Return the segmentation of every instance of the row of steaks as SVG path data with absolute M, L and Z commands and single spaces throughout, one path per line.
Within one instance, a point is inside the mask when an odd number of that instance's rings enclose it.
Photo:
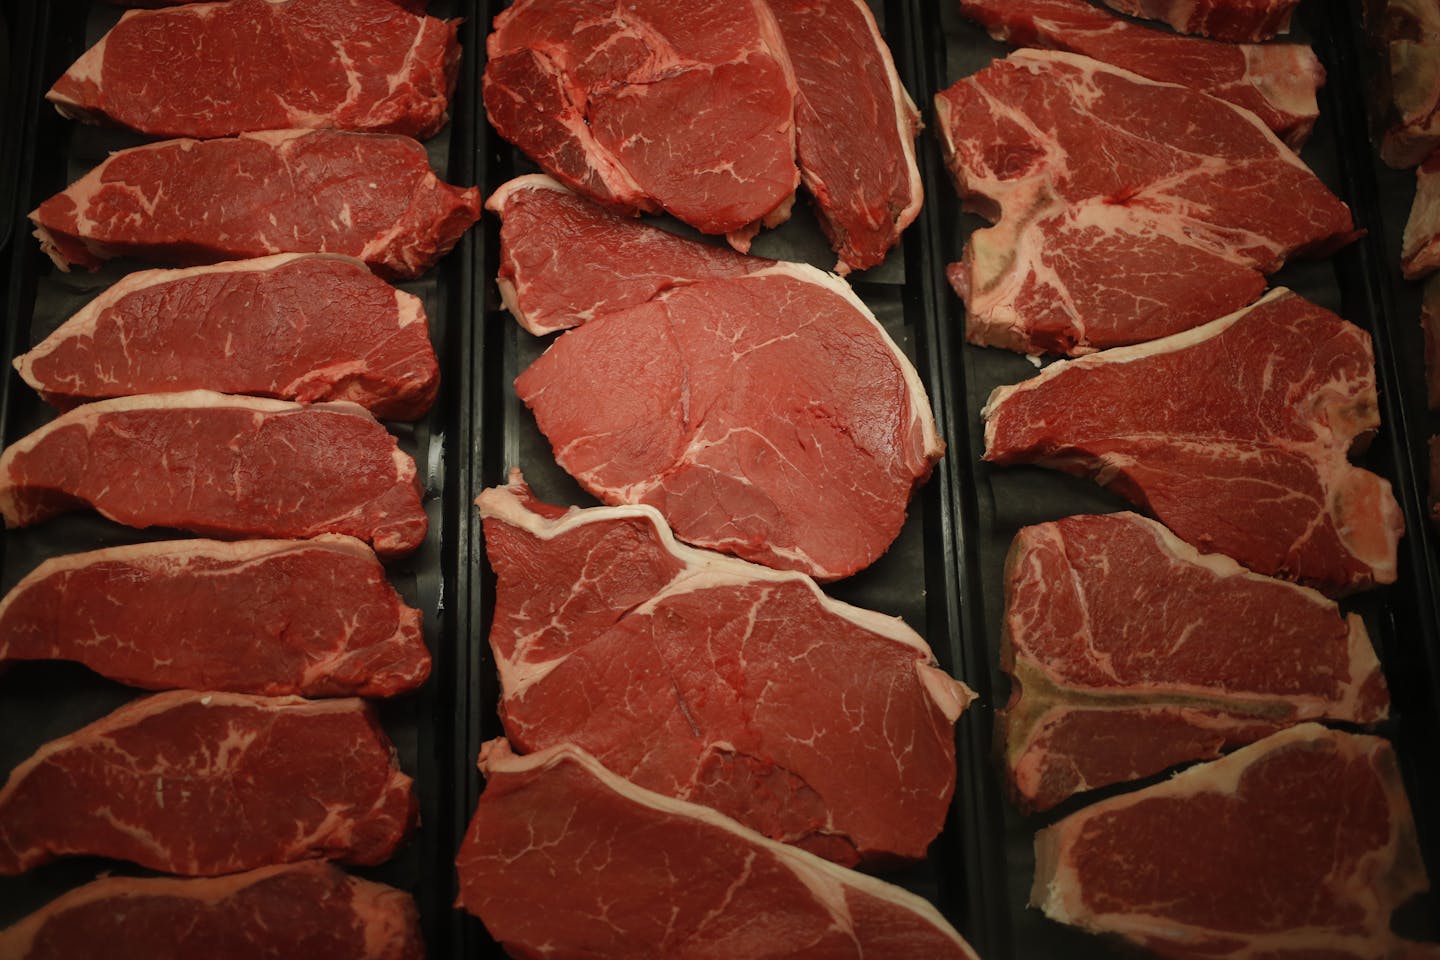
M 429 531 L 416 464 L 377 418 L 423 419 L 438 394 L 438 366 L 422 301 L 380 279 L 414 277 L 429 269 L 479 216 L 479 193 L 441 183 L 417 137 L 442 127 L 458 64 L 457 26 L 382 0 L 236 0 L 168 12 L 129 14 L 58 81 L 50 96 L 64 114 L 155 134 L 195 136 L 122 150 L 32 213 L 42 245 L 61 268 L 124 256 L 186 267 L 128 273 L 14 364 L 25 381 L 62 413 L 0 456 L 0 512 L 11 530 L 87 505 L 125 526 L 175 528 L 222 539 L 163 540 L 49 558 L 0 600 L 0 662 L 66 658 L 124 684 L 155 691 L 44 747 L 12 771 L 0 794 L 0 873 L 11 877 L 74 854 L 116 858 L 184 879 L 111 877 L 75 889 L 0 934 L 0 957 L 320 955 L 407 960 L 424 956 L 417 908 L 409 893 L 348 875 L 325 860 L 367 867 L 389 861 L 419 822 L 416 791 L 368 698 L 413 692 L 431 672 L 420 616 L 391 585 L 381 562 L 416 551 Z

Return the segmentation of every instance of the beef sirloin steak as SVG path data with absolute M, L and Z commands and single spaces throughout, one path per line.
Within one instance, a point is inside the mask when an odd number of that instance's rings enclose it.
M 407 555 L 421 544 L 428 528 L 413 460 L 399 449 L 394 438 L 364 409 L 348 402 L 308 405 L 195 391 L 100 401 L 74 409 L 10 445 L 0 457 L 0 514 L 9 528 L 26 526 L 87 504 L 114 521 L 135 527 L 167 526 L 219 537 L 308 537 L 323 533 L 347 534 L 368 541 L 382 557 Z
M 515 381 L 515 387 L 554 449 L 557 462 L 589 491 L 608 504 L 642 503 L 655 505 L 681 540 L 827 581 L 849 575 L 873 563 L 898 535 L 910 496 L 944 451 L 916 371 L 853 292 L 838 278 L 799 264 L 777 264 L 754 274 L 676 287 L 641 305 L 595 319 L 563 335 Z
M 457 21 L 448 22 L 408 12 L 391 0 L 233 0 L 225 5 L 128 13 L 61 76 L 46 96 L 65 116 L 117 124 L 152 136 L 214 138 L 250 131 L 319 127 L 428 137 L 443 125 L 458 66 Z
M 773 960 L 801 956 L 861 960 L 976 960 L 973 950 L 928 902 L 900 888 L 767 839 L 712 810 L 647 791 L 614 775 L 581 749 L 568 744 L 524 757 L 513 756 L 504 740 L 484 745 L 479 763 L 487 781 L 456 861 L 460 883 L 459 905 L 484 921 L 491 934 L 514 956 L 606 957 L 615 960 L 692 960 L 721 957 Z
M 1237 44 L 1177 35 L 1126 20 L 1084 0 L 960 0 L 963 14 L 986 27 L 994 37 L 1022 46 L 1035 46 L 1072 52 L 1112 64 L 1152 80 L 1186 85 L 1250 110 L 1297 152 L 1310 134 L 1319 113 L 1316 91 L 1325 81 L 1325 71 L 1310 47 L 1299 43 Z
M 1321 957 L 1342 960 L 1434 956 L 1434 948 L 1416 945 L 1414 954 L 1390 931 L 1390 913 L 1411 896 L 1428 888 L 1411 814 L 1392 747 L 1386 740 L 1304 724 L 1281 732 L 1212 763 L 1196 766 L 1156 785 L 1091 805 L 1036 834 L 1036 874 L 1030 900 L 1051 918 L 1095 932 L 1117 934 L 1160 955 L 1174 957 Z
M 349 537 L 323 535 L 307 541 L 173 541 L 110 548 L 49 559 L 25 577 L 0 602 L 0 662 L 39 659 L 72 659 L 114 680 L 149 689 L 184 688 L 276 695 L 333 696 L 389 696 L 419 687 L 430 672 L 430 657 L 421 635 L 421 611 L 407 607 L 386 580 L 383 567 L 364 543 Z
M 794 78 L 772 15 L 762 0 L 716 3 L 705 0 L 649 0 L 619 4 L 597 0 L 520 0 L 497 15 L 489 38 L 483 86 L 487 115 L 497 131 L 565 185 L 625 213 L 665 211 L 707 233 L 727 234 L 743 250 L 762 220 L 771 226 L 787 217 L 800 176 L 795 161 Z
M 421 300 L 378 279 L 359 260 L 334 254 L 282 255 L 187 269 L 133 272 L 111 286 L 14 363 L 21 376 L 48 401 L 64 410 L 86 400 L 139 394 L 204 389 L 304 401 L 348 400 L 369 408 L 378 417 L 415 420 L 429 410 L 439 386 L 439 371 Z
M 105 259 L 126 256 L 172 264 L 191 265 L 293 252 L 339 253 L 359 258 L 384 276 L 410 278 L 427 271 L 481 215 L 478 188 L 461 189 L 441 182 L 431 169 L 425 148 L 409 137 L 320 130 L 279 130 L 206 141 L 170 140 L 118 151 L 64 191 L 48 199 L 29 215 L 43 248 L 62 270 L 73 264 L 94 269 Z
M 994 390 L 985 407 L 985 460 L 1001 464 L 1036 463 L 1094 479 L 1143 508 L 1198 550 L 1228 555 L 1258 573 L 1291 579 L 1335 595 L 1395 581 L 1397 545 L 1405 523 L 1389 482 L 1347 461 L 1352 445 L 1379 427 L 1373 356 L 1368 333 L 1281 287 L 1253 306 L 1203 326 L 1152 342 L 1052 364 L 1032 379 Z
M 1184 761 L 1214 758 L 1224 748 L 1249 742 L 1296 722 L 1325 718 L 1369 725 L 1385 718 L 1389 700 L 1385 681 L 1362 620 L 1355 614 L 1342 616 L 1336 604 L 1316 591 L 1248 572 L 1226 556 L 1198 553 L 1156 522 L 1128 512 L 1099 516 L 1076 516 L 1020 529 L 1007 558 L 1002 668 L 1012 677 L 1012 694 L 999 722 L 1011 792 L 1027 807 L 1046 810 L 1075 792 L 1148 776 Z
M 210 876 L 316 857 L 369 866 L 388 860 L 416 822 L 418 807 L 410 778 L 398 769 L 394 751 L 371 707 L 359 699 L 312 701 L 296 697 L 266 698 L 214 692 L 174 691 L 137 699 L 75 733 L 50 742 L 12 771 L 0 794 L 0 875 L 17 875 L 63 855 L 96 855 L 128 860 L 155 870 L 191 876 Z
M 254 960 L 258 957 L 369 960 L 423 960 L 424 950 L 417 907 L 410 894 L 386 885 L 356 878 L 323 861 L 273 866 L 217 878 L 106 877 L 73 889 L 0 933 L 0 956 L 10 960 L 72 960 L 79 957 L 104 957 L 108 960 Z
M 1265 288 L 1265 277 L 1296 253 L 1326 253 L 1356 236 L 1349 211 L 1255 115 L 1196 90 L 1152 80 L 1086 57 L 1054 51 L 1020 50 L 936 94 L 936 117 L 949 168 L 966 203 L 997 223 L 973 233 L 948 276 L 967 306 L 967 337 L 971 342 L 1031 353 L 1077 354 L 1154 339 L 1216 319 L 1256 300 Z
M 490 641 L 502 683 L 501 714 L 510 743 L 526 752 L 570 742 L 639 786 L 713 808 L 762 833 L 846 865 L 865 859 L 921 858 L 944 824 L 955 782 L 954 723 L 974 694 L 938 668 L 929 647 L 900 620 L 831 600 L 804 574 L 780 571 L 681 546 L 651 507 L 632 506 L 561 510 L 536 502 L 517 474 L 508 486 L 486 490 L 477 501 L 484 524 L 487 559 L 499 578 Z M 622 702 L 624 709 L 591 710 L 591 704 Z

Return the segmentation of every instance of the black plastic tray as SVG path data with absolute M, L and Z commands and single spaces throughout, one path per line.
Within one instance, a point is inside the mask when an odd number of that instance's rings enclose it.
M 441 369 L 441 393 L 431 413 L 415 423 L 388 423 L 403 450 L 415 458 L 423 483 L 431 530 L 417 553 L 387 565 L 387 575 L 408 603 L 424 612 L 424 635 L 433 657 L 432 677 L 417 693 L 376 703 L 384 726 L 397 748 L 403 769 L 416 779 L 422 825 L 388 864 L 357 872 L 415 893 L 432 956 L 450 956 L 455 931 L 453 857 L 464 815 L 453 787 L 460 727 L 455 721 L 464 632 L 458 626 L 460 606 L 451 602 L 465 560 L 456 546 L 464 542 L 470 514 L 461 508 L 468 485 L 469 396 L 483 379 L 471 362 L 472 308 L 480 237 L 473 230 L 434 271 L 399 286 L 423 299 Z M 39 250 L 24 214 L 100 162 L 108 152 L 144 142 L 140 137 L 65 120 L 43 101 L 44 90 L 120 17 L 122 8 L 80 0 L 24 0 L 6 6 L 10 39 L 4 141 L 13 146 L 14 180 L 4 182 L 3 260 L 5 339 L 0 354 L 6 375 L 0 385 L 0 438 L 12 443 L 55 415 L 10 369 L 10 360 L 39 340 L 93 296 L 131 270 L 152 266 L 131 261 L 114 261 L 95 273 L 58 271 Z M 140 694 L 69 663 L 23 663 L 0 674 L 0 770 L 9 771 L 44 742 L 71 731 Z M 0 536 L 0 589 L 7 589 L 47 557 L 102 547 L 188 535 L 174 530 L 132 531 L 90 513 L 74 513 Z M 481 124 L 475 51 L 484 43 L 473 15 L 460 28 L 465 55 L 450 124 L 427 144 L 432 164 L 443 179 L 462 185 L 475 182 L 475 135 Z M 10 923 L 71 887 L 95 878 L 99 872 L 143 873 L 126 865 L 90 858 L 60 860 L 16 878 L 0 878 L 0 927 Z M 434 0 L 430 13 L 450 17 L 467 13 L 459 0 Z M 0 174 L 10 174 L 10 152 L 0 149 Z

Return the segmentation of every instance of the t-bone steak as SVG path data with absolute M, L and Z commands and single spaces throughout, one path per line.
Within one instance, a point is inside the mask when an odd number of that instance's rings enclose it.
M 1190 88 L 1158 82 L 1073 53 L 1021 49 L 936 95 L 936 117 L 950 171 L 966 204 L 997 223 L 974 233 L 948 276 L 967 306 L 967 338 L 974 343 L 1033 353 L 1084 354 L 1098 349 L 1146 341 L 1214 320 L 1254 301 L 1266 287 L 1265 277 L 1296 253 L 1326 253 L 1356 237 L 1349 211 L 1254 114 Z
M 673 287 L 706 280 L 735 277 L 772 267 L 774 261 L 738 254 L 732 250 L 681 237 L 628 216 L 619 215 L 571 192 L 547 175 L 526 175 L 507 182 L 492 193 L 485 206 L 502 217 L 498 286 L 507 309 L 524 329 L 537 336 L 576 326 L 596 317 L 648 302 Z
M 371 550 L 353 538 L 325 534 L 310 541 L 262 540 L 233 543 L 192 539 L 117 547 L 49 559 L 20 581 L 0 603 L 0 662 L 57 658 L 76 661 L 114 680 L 150 689 L 186 688 L 272 695 L 337 696 L 388 696 L 417 688 L 429 674 L 430 658 L 422 637 L 420 611 L 407 607 L 385 578 L 384 570 Z
M 1298 151 L 1310 134 L 1319 112 L 1316 91 L 1325 81 L 1325 71 L 1309 46 L 1295 43 L 1237 44 L 1177 35 L 1126 20 L 1084 0 L 960 0 L 963 14 L 986 27 L 994 37 L 1021 46 L 1037 46 L 1080 54 L 1129 70 L 1149 79 L 1189 86 L 1252 111 L 1288 145 Z
M 778 568 L 799 570 L 824 581 L 847 576 L 873 563 L 898 535 L 910 495 L 943 453 L 923 387 L 914 369 L 870 312 L 842 280 L 805 265 L 779 264 L 746 276 L 673 288 L 642 305 L 590 321 L 562 336 L 514 382 L 519 398 L 531 409 L 562 467 L 606 504 L 645 503 L 657 507 L 680 539 Z
M 1361 618 L 1341 615 L 1335 603 L 1313 590 L 1248 572 L 1226 556 L 1198 553 L 1159 524 L 1128 512 L 1101 516 L 1077 516 L 1020 529 L 1006 561 L 1004 636 L 1000 663 L 1012 679 L 1012 692 L 999 724 L 1010 788 L 1024 807 L 1046 810 L 1076 792 L 1151 775 L 1183 761 L 1214 758 L 1225 748 L 1249 742 L 1296 722 L 1324 718 L 1370 725 L 1388 713 L 1388 690 Z
M 64 410 L 84 401 L 137 394 L 204 389 L 305 401 L 347 400 L 361 404 L 381 418 L 416 419 L 429 410 L 439 386 L 438 366 L 421 300 L 378 279 L 359 260 L 334 254 L 284 255 L 184 269 L 134 272 L 104 291 L 28 353 L 13 361 L 21 376 L 48 401 Z
M 974 694 L 939 669 L 928 646 L 900 620 L 831 600 L 804 574 L 778 571 L 677 544 L 653 507 L 631 506 L 562 510 L 536 502 L 517 474 L 508 486 L 486 490 L 477 500 L 484 522 L 486 554 L 499 579 L 490 641 L 502 682 L 501 716 L 511 744 L 526 752 L 570 742 L 639 786 L 716 809 L 761 833 L 849 866 L 861 860 L 920 859 L 943 826 L 955 783 L 954 723 Z M 623 709 L 594 709 L 600 703 L 625 704 Z
M 434 175 L 424 146 L 405 136 L 283 129 L 209 141 L 169 140 L 120 151 L 29 214 L 44 249 L 63 270 L 74 264 L 94 269 L 105 259 L 122 256 L 173 264 L 190 265 L 292 252 L 329 252 L 358 257 L 386 277 L 413 278 L 429 269 L 481 215 L 480 191 L 449 186 Z
M 218 537 L 308 537 L 323 533 L 347 534 L 368 541 L 383 558 L 404 555 L 419 546 L 428 530 L 414 461 L 399 449 L 394 438 L 365 409 L 350 403 L 303 404 L 194 391 L 100 401 L 66 413 L 9 446 L 0 457 L 0 514 L 9 528 L 26 526 L 88 504 L 114 521 L 133 527 L 166 526 Z
M 1127 14 L 1162 21 L 1180 33 L 1204 36 L 1231 43 L 1253 43 L 1268 40 L 1289 30 L 1291 18 L 1300 0 L 1103 0 L 1108 6 Z
M 694 960 L 723 957 L 769 960 L 801 956 L 861 960 L 976 960 L 973 950 L 929 903 L 900 888 L 763 837 L 713 810 L 646 791 L 606 770 L 592 757 L 572 744 L 517 758 L 501 739 L 484 745 L 479 763 L 488 780 L 457 858 L 460 883 L 459 905 L 484 921 L 491 934 L 514 956 L 608 957 L 612 960 Z
M 443 125 L 461 54 L 456 38 L 457 23 L 411 13 L 390 0 L 234 0 L 221 6 L 196 5 L 179 9 L 129 13 L 73 64 L 46 96 L 67 117 L 114 123 L 152 136 L 214 138 L 250 131 L 319 127 L 429 137 Z
M 1190 769 L 1165 782 L 1092 805 L 1040 832 L 1035 840 L 1036 872 L 1030 900 L 1051 918 L 1098 933 L 1116 934 L 1168 958 L 1324 958 L 1328 960 L 1387 960 L 1436 955 L 1430 951 L 1410 953 L 1390 930 L 1391 910 L 1428 886 L 1393 749 L 1383 739 L 1328 730 L 1313 723 L 1284 730 L 1222 759 Z
M 352 877 L 326 862 L 313 861 L 275 866 L 223 877 L 193 879 L 108 877 L 77 887 L 0 933 L 0 956 L 8 960 L 73 960 L 82 956 L 110 960 L 245 960 L 308 957 L 314 960 L 423 960 L 424 950 L 417 907 L 410 894 L 386 885 Z
M 842 274 L 879 265 L 921 209 L 923 192 L 913 144 L 920 127 L 918 110 L 901 84 L 890 51 L 865 0 L 767 0 L 781 33 L 798 88 L 795 104 L 796 143 L 802 182 L 811 196 L 821 226 L 839 257 L 836 270 Z
M 388 860 L 415 823 L 418 809 L 410 778 L 399 770 L 394 751 L 371 707 L 359 699 L 312 701 L 296 697 L 266 698 L 215 692 L 171 691 L 133 701 L 79 731 L 49 743 L 12 771 L 0 794 L 0 875 L 17 875 L 63 855 L 93 855 L 128 860 L 155 870 L 191 876 L 210 876 L 316 857 L 369 866 Z
M 1416 192 L 1402 236 L 1401 263 L 1404 276 L 1411 280 L 1421 279 L 1440 267 L 1440 151 L 1428 158 L 1416 171 Z
M 1253 306 L 1195 329 L 1156 341 L 1053 364 L 1031 380 L 995 389 L 984 408 L 986 460 L 1000 464 L 1035 463 L 1093 479 L 1145 509 L 1198 550 L 1228 555 L 1258 573 L 1291 579 L 1335 595 L 1394 581 L 1403 516 L 1387 481 L 1348 462 L 1347 453 L 1379 427 L 1373 356 L 1367 332 L 1281 287 Z
M 625 213 L 665 211 L 707 233 L 727 234 L 742 251 L 762 221 L 771 226 L 787 217 L 800 176 L 795 161 L 795 80 L 771 11 L 761 0 L 715 3 L 704 0 L 646 0 L 624 4 L 587 0 L 521 0 L 497 15 L 488 41 L 483 93 L 488 116 L 497 131 L 565 185 Z

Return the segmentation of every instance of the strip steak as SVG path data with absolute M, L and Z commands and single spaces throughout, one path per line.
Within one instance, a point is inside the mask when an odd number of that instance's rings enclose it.
M 361 404 L 379 417 L 414 420 L 429 411 L 439 386 L 439 370 L 421 300 L 377 279 L 360 261 L 345 256 L 285 254 L 212 266 L 130 273 L 105 291 L 14 364 L 25 381 L 61 410 L 89 400 L 139 394 L 204 389 L 305 401 L 346 400 Z
M 368 541 L 383 558 L 411 553 L 423 540 L 429 523 L 421 504 L 415 463 L 367 411 L 349 402 L 309 405 L 193 391 L 101 401 L 66 413 L 8 447 L 0 458 L 0 514 L 10 529 L 29 525 L 89 504 L 114 521 L 133 527 L 168 526 L 220 537 L 308 537 L 323 533 L 342 533 Z
M 421 613 L 403 604 L 370 548 L 350 537 L 325 535 L 309 541 L 248 541 L 235 543 L 191 539 L 117 547 L 46 560 L 0 600 L 0 660 L 71 659 L 117 681 L 149 689 L 185 688 L 271 695 L 388 697 L 418 687 L 430 673 L 430 658 L 421 634 Z
M 190 876 L 210 876 L 316 857 L 369 866 L 387 861 L 415 824 L 418 809 L 410 778 L 399 770 L 393 749 L 370 706 L 358 699 L 311 701 L 296 697 L 264 698 L 215 692 L 171 691 L 135 700 L 79 731 L 49 743 L 13 770 L 0 794 L 0 875 L 14 876 L 64 855 L 96 855 L 128 860 L 155 870 Z
M 561 510 L 536 502 L 516 473 L 509 486 L 487 489 L 477 500 L 484 523 L 487 557 L 499 580 L 490 639 L 502 684 L 501 714 L 510 743 L 527 753 L 568 742 L 639 786 L 713 808 L 759 832 L 846 865 L 873 859 L 920 858 L 943 826 L 955 782 L 954 723 L 974 694 L 938 668 L 929 647 L 900 620 L 830 600 L 803 574 L 777 571 L 677 544 L 653 508 L 638 506 Z M 624 710 L 593 710 L 598 703 L 624 703 Z M 884 723 L 856 719 L 883 715 Z
M 1387 481 L 1348 462 L 1347 452 L 1379 426 L 1373 359 L 1368 333 L 1281 287 L 1254 306 L 1195 329 L 1153 342 L 1053 364 L 1031 380 L 994 390 L 984 409 L 987 461 L 1002 464 L 1035 463 L 1096 480 L 1146 510 L 1198 550 L 1228 555 L 1258 573 L 1291 579 L 1336 595 L 1394 581 L 1403 516 Z
M 1225 556 L 1200 554 L 1156 523 L 1129 512 L 1100 516 L 1077 516 L 1021 529 L 1007 557 L 1005 630 L 1000 663 L 1014 683 L 999 726 L 1011 791 L 1026 808 L 1048 809 L 1076 792 L 1148 776 L 1185 761 L 1209 758 L 1297 722 L 1325 718 L 1369 725 L 1386 718 L 1389 700 L 1385 681 L 1360 616 L 1342 616 L 1336 604 L 1315 591 L 1248 572 Z
M 460 906 L 485 922 L 491 934 L 513 955 L 602 956 L 616 960 L 664 957 L 668 960 L 727 957 L 767 960 L 799 956 L 901 960 L 975 960 L 974 952 L 929 903 L 902 889 L 770 840 L 709 809 L 646 791 L 609 772 L 584 751 L 569 745 L 515 758 L 504 740 L 487 742 L 479 760 L 488 782 L 459 853 Z
M 119 151 L 30 214 L 43 248 L 63 270 L 73 264 L 94 269 L 104 260 L 122 255 L 184 266 L 291 252 L 327 252 L 359 257 L 385 277 L 414 278 L 432 267 L 480 217 L 481 203 L 478 188 L 460 189 L 441 182 L 431 169 L 425 147 L 405 136 L 283 129 L 209 141 L 170 140 Z
M 104 957 L 108 960 L 254 960 L 259 957 L 370 960 L 423 960 L 424 950 L 416 904 L 410 894 L 382 884 L 356 878 L 325 862 L 309 861 L 216 878 L 189 879 L 106 877 L 74 889 L 0 933 L 0 956 L 10 960 L 71 960 L 78 957 Z

